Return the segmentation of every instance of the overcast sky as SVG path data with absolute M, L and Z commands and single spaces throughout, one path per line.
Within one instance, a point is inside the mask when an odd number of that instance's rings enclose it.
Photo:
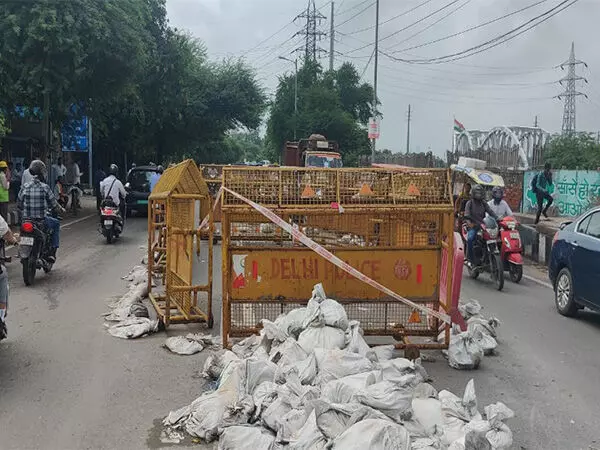
M 590 97 L 577 99 L 577 130 L 600 131 L 600 24 L 600 0 L 579 0 L 575 5 L 515 39 L 472 57 L 444 64 L 413 64 L 391 60 L 387 55 L 413 60 L 448 55 L 482 43 L 523 23 L 557 5 L 562 0 L 546 0 L 537 6 L 492 24 L 431 45 L 408 49 L 472 27 L 536 3 L 541 0 L 380 0 L 380 34 L 379 95 L 382 105 L 381 137 L 377 146 L 397 152 L 406 150 L 407 107 L 410 102 L 413 112 L 411 131 L 411 151 L 424 151 L 429 148 L 440 155 L 451 146 L 451 130 L 454 116 L 469 129 L 488 129 L 502 125 L 532 126 L 537 115 L 540 126 L 551 132 L 561 131 L 563 103 L 553 97 L 562 92 L 556 81 L 567 74 L 555 67 L 568 59 L 571 41 L 575 41 L 576 57 L 586 62 L 589 67 L 578 66 L 579 73 L 588 79 L 589 84 L 581 83 L 578 88 Z M 270 94 L 275 90 L 278 75 L 293 70 L 293 64 L 279 59 L 278 55 L 294 58 L 293 50 L 302 46 L 302 36 L 292 37 L 304 24 L 291 20 L 306 7 L 308 0 L 166 0 L 171 25 L 187 30 L 205 42 L 211 58 L 218 59 L 228 56 L 242 56 L 257 69 L 259 78 Z M 337 0 L 335 4 L 336 40 L 336 66 L 343 61 L 352 61 L 361 73 L 366 69 L 364 80 L 373 82 L 373 62 L 366 66 L 373 52 L 375 13 L 374 0 Z M 329 31 L 330 1 L 316 0 L 316 5 L 327 18 L 321 25 L 322 31 Z M 329 50 L 328 38 L 323 39 L 321 48 Z M 395 17 L 422 4 L 412 12 Z M 440 8 L 439 13 L 424 18 Z M 321 61 L 328 64 L 326 54 Z

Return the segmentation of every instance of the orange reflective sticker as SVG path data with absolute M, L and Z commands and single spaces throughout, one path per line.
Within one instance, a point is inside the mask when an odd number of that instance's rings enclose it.
M 364 196 L 370 196 L 374 195 L 373 191 L 367 183 L 363 183 L 359 191 L 359 195 Z
M 307 184 L 303 191 L 301 195 L 302 198 L 312 198 L 316 196 L 316 194 L 315 192 L 310 185 L 311 184 Z
M 407 195 L 412 196 L 420 196 L 420 191 L 417 186 L 413 183 L 411 183 L 408 187 L 406 193 Z
M 410 315 L 408 322 L 411 323 L 421 323 L 421 318 L 419 313 L 418 310 L 413 310 L 411 314 Z

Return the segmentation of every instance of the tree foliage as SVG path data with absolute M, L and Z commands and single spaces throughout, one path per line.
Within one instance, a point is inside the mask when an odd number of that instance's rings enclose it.
M 597 170 L 600 166 L 600 145 L 597 141 L 594 136 L 587 133 L 580 133 L 570 136 L 557 136 L 551 139 L 549 146 L 545 153 L 545 158 L 555 169 L 568 169 Z
M 241 127 L 257 128 L 265 106 L 264 95 L 251 68 L 238 61 L 210 62 L 204 45 L 189 35 L 169 26 L 166 14 L 165 0 L 70 0 L 66 2 L 0 2 L 0 107 L 9 113 L 18 105 L 42 106 L 44 93 L 49 93 L 51 118 L 56 123 L 64 119 L 69 106 L 74 103 L 83 103 L 94 124 L 94 144 L 105 160 L 118 158 L 126 151 L 130 159 L 176 160 L 184 155 L 206 162 L 223 155 L 219 148 L 224 142 L 227 131 Z
M 351 63 L 345 63 L 335 71 L 323 72 L 320 66 L 313 63 L 307 63 L 298 70 L 298 114 L 296 119 L 294 112 L 294 74 L 281 77 L 271 108 L 267 126 L 267 136 L 269 151 L 267 156 L 273 161 L 278 161 L 285 142 L 293 140 L 295 126 L 297 138 L 305 138 L 314 133 L 322 134 L 330 140 L 338 141 L 346 165 L 356 165 L 360 155 L 368 154 L 370 149 L 366 128 L 373 109 L 373 88 L 366 83 L 361 83 L 357 70 Z

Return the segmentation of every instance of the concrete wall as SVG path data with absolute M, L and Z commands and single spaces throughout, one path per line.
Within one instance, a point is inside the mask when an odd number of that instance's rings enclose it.
M 534 226 L 520 224 L 519 229 L 524 249 L 524 256 L 536 263 L 544 265 L 549 261 L 554 233 L 549 230 L 539 230 Z

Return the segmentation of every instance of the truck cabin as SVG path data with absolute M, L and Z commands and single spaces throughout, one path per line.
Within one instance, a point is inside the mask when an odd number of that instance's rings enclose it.
M 339 168 L 343 167 L 342 159 L 339 153 L 333 152 L 305 151 L 303 155 L 304 163 L 304 167 L 327 168 Z

